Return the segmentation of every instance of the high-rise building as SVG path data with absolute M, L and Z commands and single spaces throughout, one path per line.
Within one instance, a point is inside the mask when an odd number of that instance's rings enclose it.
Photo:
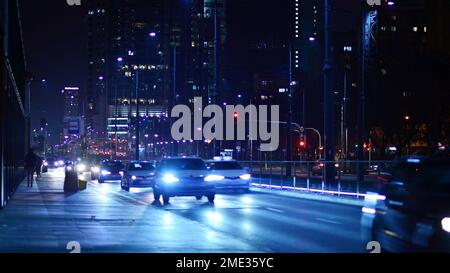
M 62 93 L 64 97 L 64 117 L 75 117 L 80 116 L 80 88 L 78 87 L 65 87 L 62 91 Z
M 118 137 L 127 142 L 135 134 L 132 130 L 135 122 L 137 103 L 140 107 L 140 117 L 145 119 L 160 118 L 166 115 L 165 98 L 165 90 L 166 82 L 164 78 L 167 67 L 164 62 L 166 54 L 160 41 L 156 35 L 162 27 L 163 1 L 159 0 L 146 1 L 142 0 L 119 0 L 109 1 L 96 0 L 88 2 L 87 10 L 89 66 L 88 89 L 86 95 L 86 123 L 88 141 L 93 146 L 107 146 L 107 141 Z

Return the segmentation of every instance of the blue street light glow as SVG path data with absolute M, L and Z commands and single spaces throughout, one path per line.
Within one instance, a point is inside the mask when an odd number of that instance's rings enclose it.
M 393 1 L 389 1 L 388 0 L 387 5 L 392 6 L 395 4 Z
M 117 60 L 118 62 L 122 62 L 123 60 L 123 58 L 122 57 L 118 57 Z
M 409 158 L 411 159 L 407 159 L 408 164 L 409 163 L 413 163 L 417 164 L 421 162 L 421 160 L 419 159 Z
M 309 37 L 309 41 L 312 41 L 310 42 L 315 41 L 315 37 Z
M 150 35 L 148 36 L 152 37 L 156 37 L 156 33 L 154 32 L 152 32 L 148 34 Z

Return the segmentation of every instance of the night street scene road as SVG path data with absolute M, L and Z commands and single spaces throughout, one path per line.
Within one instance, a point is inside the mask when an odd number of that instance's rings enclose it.
M 221 268 L 275 270 L 280 262 L 277 255 L 338 254 L 377 256 L 371 253 L 450 253 L 450 24 L 448 20 L 450 1 L 442 0 L 69 0 L 45 1 L 1 0 L 0 171 L 0 254 L 85 254 L 182 255 L 171 268 L 210 270 Z M 219 260 L 190 260 L 189 255 L 233 254 L 235 258 Z

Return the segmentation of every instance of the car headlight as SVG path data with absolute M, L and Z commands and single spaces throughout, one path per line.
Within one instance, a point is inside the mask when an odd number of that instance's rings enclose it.
M 244 174 L 239 177 L 243 180 L 250 180 L 251 179 L 251 175 L 249 174 Z
M 217 181 L 225 179 L 224 178 L 224 176 L 216 175 L 209 175 L 205 177 L 204 181 L 209 182 Z
M 101 173 L 103 175 L 109 175 L 112 173 L 110 171 L 102 170 Z
M 95 166 L 91 168 L 91 172 L 95 173 L 99 173 L 100 172 L 100 168 Z
M 86 168 L 87 167 L 83 164 L 79 164 L 78 166 L 77 164 L 77 171 L 80 172 L 84 172 Z
M 174 183 L 179 182 L 179 179 L 173 175 L 171 174 L 165 174 L 162 179 L 165 183 Z
M 69 171 L 73 170 L 72 169 L 72 166 L 68 166 L 65 168 Z
M 443 230 L 447 232 L 450 232 L 450 217 L 446 217 L 442 219 L 441 224 Z
M 48 162 L 44 162 L 43 164 L 44 166 L 48 166 Z
M 64 165 L 64 161 L 61 160 L 57 162 L 59 166 L 60 166 Z
M 131 180 L 136 180 L 138 178 L 135 176 L 130 177 L 133 179 Z

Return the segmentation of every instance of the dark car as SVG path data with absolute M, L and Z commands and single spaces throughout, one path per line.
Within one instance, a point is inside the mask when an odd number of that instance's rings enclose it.
M 378 241 L 383 251 L 391 252 L 450 252 L 450 159 L 422 158 L 413 158 L 404 160 L 393 167 L 391 180 L 385 183 L 379 192 L 368 193 L 365 199 L 361 221 L 362 229 L 362 236 L 364 244 L 370 241 Z
M 132 187 L 142 188 L 149 187 L 154 187 L 155 171 L 156 171 L 154 166 L 152 163 L 144 161 L 135 161 L 128 164 L 127 165 L 124 171 L 121 182 L 121 188 L 127 191 Z
M 105 161 L 107 162 L 102 162 L 99 167 L 99 172 L 97 178 L 99 183 L 103 183 L 106 181 L 121 181 L 125 166 L 121 161 Z
M 317 161 L 312 165 L 311 170 L 311 175 L 314 176 L 322 176 L 324 175 L 325 163 L 321 161 Z M 337 163 L 333 163 L 335 168 L 334 169 L 334 174 L 336 177 L 337 173 L 337 169 L 339 168 L 339 164 Z
M 225 177 L 213 174 L 208 170 L 205 162 L 199 158 L 183 158 L 177 157 L 173 158 L 167 158 L 160 161 L 157 166 L 155 184 L 154 188 L 153 188 L 155 200 L 159 200 L 162 194 L 164 204 L 168 204 L 170 197 L 179 196 L 194 196 L 199 200 L 205 195 L 210 203 L 214 201 L 216 192 L 215 183 Z

